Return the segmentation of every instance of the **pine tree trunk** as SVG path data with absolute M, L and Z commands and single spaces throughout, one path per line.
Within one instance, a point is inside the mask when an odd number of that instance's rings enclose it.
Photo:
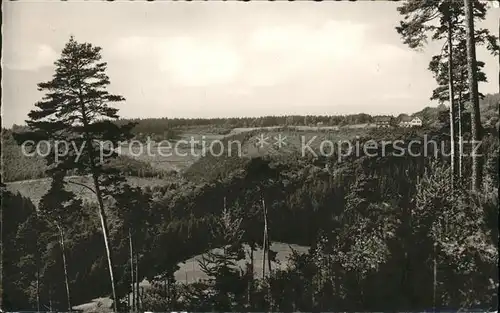
M 52 287 L 50 283 L 49 286 L 49 311 L 51 312 L 53 311 L 52 304 Z M 39 304 L 39 294 L 37 294 L 38 299 L 37 300 Z M 37 281 L 38 283 L 38 280 Z
M 2 312 L 4 308 L 3 299 L 4 294 L 3 285 L 3 246 L 3 207 L 0 207 L 0 281 L 1 287 L 0 285 L 1 290 L 0 299 L 0 309 Z M 0 119 L 0 126 L 1 124 L 1 117 Z M 0 188 L 4 188 L 2 187 L 0 187 Z M 0 191 L 0 192 L 4 192 L 2 191 Z M 0 76 L 1 78 L 1 73 Z
M 130 228 L 129 229 L 128 233 L 129 237 L 129 241 L 130 259 L 131 279 L 132 297 L 132 311 L 136 312 L 135 297 L 135 293 L 134 274 L 134 258 L 133 249 L 132 236 Z M 128 297 L 130 300 L 130 295 Z
M 434 242 L 433 249 L 433 306 L 434 312 L 436 312 L 437 304 L 437 254 L 436 248 L 437 244 L 435 243 Z
M 254 252 L 253 245 L 250 245 L 250 275 L 248 285 L 248 293 L 247 297 L 248 307 L 251 308 L 252 302 L 253 287 L 254 277 Z
M 263 243 L 263 250 L 262 271 L 263 279 L 265 279 L 265 263 L 267 248 L 267 221 L 265 215 L 265 204 L 264 199 L 262 199 L 262 203 L 264 220 L 264 224 Z
M 266 246 L 267 250 L 267 258 L 268 268 L 269 274 L 271 274 L 272 268 L 272 261 L 270 257 L 270 251 L 271 243 L 268 229 L 267 224 L 268 226 L 267 222 L 266 223 L 266 238 L 267 242 Z M 266 211 L 266 221 L 267 221 L 267 209 Z
M 254 274 L 254 250 L 253 246 L 249 247 L 251 248 L 251 262 L 252 278 Z
M 459 141 L 458 162 L 458 173 L 460 180 L 463 176 L 463 133 L 462 116 L 462 112 L 463 100 L 462 91 L 460 90 L 458 94 L 458 113 L 457 111 L 458 119 L 458 133 Z M 461 81 L 463 81 L 463 77 L 461 77 Z
M 109 242 L 109 234 L 106 213 L 104 207 L 103 196 L 101 192 L 97 167 L 95 161 L 93 142 L 93 138 L 89 136 L 88 132 L 85 132 L 85 138 L 87 146 L 87 151 L 89 155 L 90 169 L 92 176 L 99 207 L 99 213 L 107 257 L 110 277 L 112 291 L 113 305 L 114 312 L 118 313 L 117 304 L 116 286 L 114 277 L 113 260 Z M 88 119 L 85 104 L 80 95 L 80 102 L 82 118 L 83 128 L 88 129 L 90 125 Z
M 141 308 L 140 295 L 140 288 L 139 275 L 138 268 L 139 260 L 137 252 L 135 254 L 135 272 L 136 296 L 136 308 L 138 312 Z
M 64 240 L 64 232 L 61 226 L 56 226 L 59 227 L 61 248 L 64 271 L 66 289 L 67 299 L 68 311 L 72 311 L 70 292 L 70 288 L 69 283 L 67 266 L 65 249 Z
M 40 281 L 39 283 L 40 277 L 40 269 L 38 263 L 37 266 L 36 283 L 36 294 L 37 308 L 37 312 L 40 312 Z
M 269 277 L 271 278 L 272 269 L 271 265 L 270 250 L 270 244 L 269 235 L 268 232 L 266 236 L 267 242 L 266 246 L 267 250 L 267 257 Z M 274 304 L 271 292 L 271 279 L 269 282 L 269 289 L 270 287 L 269 293 L 270 305 L 270 309 L 272 312 L 274 305 Z M 267 218 L 267 213 L 266 215 L 266 220 Z M 267 232 L 267 227 L 266 230 Z
M 268 267 L 269 277 L 271 277 L 271 260 L 269 256 L 270 247 L 270 243 L 268 233 L 267 209 L 266 206 L 265 201 L 263 196 L 262 198 L 262 202 L 264 218 L 264 246 L 263 253 L 264 251 L 263 266 L 263 279 L 264 277 L 265 260 L 265 256 L 267 253 L 267 257 Z M 270 279 L 269 281 L 269 288 L 268 292 L 269 302 L 269 308 L 271 311 L 273 306 L 271 292 Z
M 132 313 L 131 300 L 130 293 L 129 295 L 128 293 L 127 300 L 127 307 L 130 313 L 131 311 Z
M 108 262 L 109 271 L 112 289 L 113 307 L 115 313 L 118 313 L 117 304 L 118 299 L 117 299 L 115 282 L 114 275 L 113 263 L 111 251 L 109 243 L 109 232 L 107 222 L 107 217 L 104 209 L 104 205 L 99 183 L 97 175 L 93 173 L 94 184 L 99 206 L 99 213 L 105 246 Z
M 262 268 L 262 272 L 263 280 L 265 277 L 265 271 L 266 263 L 265 265 L 266 253 L 266 245 L 267 241 L 265 232 L 264 231 L 263 245 L 262 249 L 263 251 Z
M 449 112 L 450 128 L 450 136 L 451 160 L 450 158 L 451 166 L 451 176 L 452 174 L 451 181 L 453 187 L 455 184 L 458 171 L 457 172 L 456 134 L 455 126 L 456 120 L 456 111 L 454 97 L 454 82 L 453 69 L 454 65 L 453 50 L 453 42 L 452 38 L 453 32 L 453 27 L 450 14 L 447 21 L 448 27 L 447 41 L 448 47 L 448 82 L 449 96 L 450 108 Z
M 168 282 L 168 278 L 166 275 L 165 278 L 163 280 L 163 290 L 168 303 L 170 303 L 170 296 L 168 291 L 169 289 Z
M 466 28 L 467 57 L 468 77 L 470 99 L 472 106 L 471 122 L 471 127 L 473 146 L 472 162 L 472 190 L 479 190 L 482 184 L 482 167 L 481 152 L 482 128 L 481 124 L 479 103 L 478 84 L 476 75 L 477 71 L 476 60 L 476 51 L 474 33 L 474 27 L 473 4 L 472 0 L 464 0 Z

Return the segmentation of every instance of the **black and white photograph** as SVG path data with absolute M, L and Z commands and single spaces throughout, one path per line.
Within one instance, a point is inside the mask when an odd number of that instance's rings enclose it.
M 294 1 L 69 0 L 2 0 L 0 226 L 1 230 L 0 312 L 146 313 L 159 312 L 498 312 L 499 254 L 500 0 Z

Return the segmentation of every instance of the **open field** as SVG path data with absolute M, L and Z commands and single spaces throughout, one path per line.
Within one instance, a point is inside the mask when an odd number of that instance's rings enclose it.
M 177 282 L 190 283 L 209 278 L 202 272 L 202 271 L 199 263 L 205 254 L 200 254 L 178 264 L 180 268 L 173 274 Z M 271 250 L 277 252 L 276 261 L 278 262 L 272 262 L 272 268 L 285 268 L 289 257 L 292 253 L 292 249 L 300 253 L 306 253 L 310 247 L 308 247 L 292 244 L 276 242 L 271 243 Z M 256 277 L 262 277 L 262 271 L 263 249 L 254 250 L 254 270 Z M 250 261 L 250 249 L 248 245 L 244 245 L 246 253 L 246 260 L 242 260 L 237 263 L 238 267 L 243 270 L 245 269 L 245 263 Z M 145 287 L 149 287 L 152 285 L 146 280 L 142 281 L 139 286 Z M 219 247 L 211 251 L 218 253 L 222 251 Z M 267 258 L 266 260 L 266 272 L 267 270 Z
M 156 146 L 151 148 L 152 153 L 148 153 L 145 151 L 140 151 L 140 149 L 136 147 L 121 147 L 121 154 L 149 164 L 156 170 L 181 172 L 183 171 L 196 161 L 199 157 L 195 156 L 200 154 L 198 149 L 195 148 L 193 154 L 189 148 L 181 148 L 177 149 L 177 153 L 165 146 Z
M 202 259 L 203 255 L 198 255 L 178 264 L 180 268 L 174 274 L 176 281 L 180 283 L 191 283 L 208 278 L 202 271 L 198 262 Z M 277 262 L 272 262 L 272 268 L 274 269 L 278 267 L 285 268 L 289 257 L 292 253 L 292 249 L 302 254 L 307 252 L 309 247 L 292 244 L 288 244 L 277 242 L 273 242 L 271 245 L 271 250 L 277 252 L 276 258 Z M 108 297 L 95 299 L 91 302 L 75 306 L 74 309 L 82 310 L 85 312 L 98 312 L 98 303 L 100 303 L 101 309 L 108 308 L 112 305 L 112 301 Z M 263 249 L 258 249 L 254 251 L 254 272 L 256 277 L 261 278 L 262 276 L 262 271 Z M 245 269 L 245 263 L 250 262 L 249 253 L 249 247 L 245 244 L 247 259 L 238 262 L 238 267 L 243 270 Z M 151 282 L 144 280 L 139 284 L 145 289 L 151 288 Z M 216 252 L 221 251 L 221 249 L 215 249 L 212 251 Z M 267 270 L 267 260 L 266 262 L 266 272 Z
M 202 271 L 199 265 L 199 261 L 201 261 L 203 255 L 198 255 L 183 262 L 179 264 L 180 268 L 174 275 L 177 281 L 189 283 L 208 278 Z M 292 254 L 292 249 L 300 253 L 305 253 L 310 248 L 293 244 L 289 245 L 284 243 L 273 242 L 270 249 L 278 253 L 276 257 L 277 262 L 272 262 L 272 267 L 274 268 L 279 267 L 284 268 L 286 265 L 288 257 Z M 254 251 L 254 269 L 256 277 L 262 277 L 262 270 L 263 250 L 259 249 Z M 245 263 L 250 261 L 249 255 L 250 251 L 249 247 L 246 244 L 245 247 L 247 258 L 246 260 L 242 260 L 237 264 L 241 269 L 245 269 Z M 219 252 L 223 249 L 214 249 L 213 252 Z M 267 263 L 266 265 L 266 272 L 267 270 Z

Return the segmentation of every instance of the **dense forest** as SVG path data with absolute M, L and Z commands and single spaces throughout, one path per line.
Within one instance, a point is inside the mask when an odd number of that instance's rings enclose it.
M 262 127 L 285 126 L 316 126 L 319 124 L 323 126 L 342 126 L 362 124 L 375 123 L 377 117 L 363 113 L 359 114 L 326 116 L 317 116 L 313 115 L 301 116 L 296 115 L 286 116 L 267 116 L 251 118 L 228 118 L 200 119 L 194 118 L 190 119 L 172 118 L 123 119 L 118 123 L 136 122 L 137 126 L 133 130 L 134 134 L 148 134 L 151 136 L 160 135 L 165 139 L 172 138 L 176 132 L 166 133 L 166 130 L 171 130 L 202 126 L 207 126 L 217 133 L 225 134 L 233 128 L 249 128 Z M 486 94 L 481 100 L 482 119 L 485 124 L 494 126 L 499 122 L 498 113 L 498 104 L 500 101 L 500 94 Z M 447 110 L 445 106 L 431 107 L 429 106 L 420 111 L 414 113 L 409 116 L 420 117 L 425 125 L 431 125 L 436 122 L 440 112 Z M 406 116 L 406 114 L 402 114 L 393 117 L 397 123 L 402 116 Z
M 477 83 L 486 80 L 480 61 L 475 60 L 474 46 L 484 45 L 494 55 L 499 53 L 498 38 L 483 29 L 474 29 L 475 22 L 485 19 L 487 4 L 480 1 L 403 1 L 397 9 L 403 18 L 396 30 L 410 49 L 423 48 L 428 40 L 444 40 L 446 48 L 428 64 L 438 86 L 430 96 L 442 105 L 415 113 L 424 120 L 424 128 L 372 128 L 354 139 L 361 147 L 371 145 L 373 154 L 364 150 L 339 157 L 341 150 L 329 155 L 303 155 L 298 151 L 246 158 L 236 155 L 202 156 L 181 175 L 160 172 L 146 162 L 125 157 L 100 145 L 103 140 L 115 144 L 153 133 L 161 138 L 176 138 L 182 130 L 205 128 L 206 132 L 228 134 L 232 128 L 305 125 L 342 125 L 372 123 L 375 118 L 365 114 L 333 117 L 304 116 L 210 119 L 121 119 L 113 104 L 125 101 L 124 97 L 110 93 L 106 87 L 110 84 L 100 47 L 70 38 L 56 63 L 52 79 L 37 85 L 45 95 L 28 115 L 27 125 L 1 131 L 9 166 L 2 173 L 1 194 L 2 270 L 1 309 L 7 311 L 72 311 L 75 306 L 103 296 L 113 300 L 111 306 L 100 308 L 101 312 L 188 311 L 411 311 L 475 309 L 487 311 L 498 307 L 498 279 L 499 95 L 480 95 Z M 6 187 L 5 177 L 15 180 L 49 177 L 50 187 L 37 204 Z M 53 145 L 42 159 L 23 159 L 18 146 L 29 139 L 34 142 L 62 140 L 76 144 L 56 160 Z M 192 282 L 175 280 L 180 263 L 201 253 L 200 267 L 207 278 Z M 293 252 L 287 260 L 277 260 L 277 251 L 272 250 L 273 241 L 309 247 L 306 253 Z M 90 200 L 67 189 L 69 176 L 89 176 L 89 183 L 80 184 L 95 196 Z M 141 188 L 128 183 L 127 177 L 136 175 L 164 179 L 163 186 Z M 225 137 L 244 141 L 256 134 L 251 131 Z M 480 142 L 479 155 L 474 146 L 462 142 L 473 140 Z M 399 141 L 401 150 L 383 143 Z M 145 280 L 152 284 L 147 289 L 139 284 Z M 255 258 L 259 249 L 264 257 Z M 437 145 L 426 143 L 431 138 Z
M 152 140 L 175 140 L 181 130 L 187 130 L 191 129 L 208 133 L 227 134 L 234 128 L 247 128 L 285 126 L 333 126 L 342 126 L 375 123 L 377 116 L 361 113 L 362 114 L 344 115 L 322 116 L 309 115 L 305 116 L 294 115 L 292 116 L 268 116 L 249 118 L 215 118 L 211 119 L 195 118 L 167 118 L 121 119 L 116 122 L 119 124 L 125 124 L 131 122 L 137 123 L 132 132 L 137 138 L 145 140 L 149 135 Z M 486 94 L 481 100 L 481 116 L 484 124 L 494 126 L 499 122 L 498 113 L 498 104 L 500 101 L 500 94 Z M 436 107 L 427 107 L 410 115 L 403 114 L 393 117 L 396 123 L 400 120 L 402 116 L 413 116 L 421 118 L 425 125 L 432 125 L 437 122 L 439 113 L 447 110 L 446 106 L 441 105 Z M 22 131 L 25 127 L 18 125 L 13 125 L 12 132 Z

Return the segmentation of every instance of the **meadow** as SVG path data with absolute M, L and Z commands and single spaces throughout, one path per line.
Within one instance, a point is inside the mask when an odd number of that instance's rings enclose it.
M 200 266 L 200 262 L 207 253 L 194 256 L 178 264 L 179 268 L 174 274 L 176 281 L 181 284 L 188 284 L 205 280 L 209 278 L 202 270 Z M 287 265 L 287 260 L 293 251 L 302 254 L 307 253 L 309 247 L 292 244 L 288 244 L 277 242 L 271 242 L 271 249 L 277 253 L 276 258 L 276 262 L 272 262 L 272 269 L 278 268 L 284 270 Z M 108 296 L 94 299 L 90 302 L 74 306 L 74 309 L 92 313 L 101 312 L 107 312 L 105 308 L 109 308 L 112 301 Z M 263 249 L 259 248 L 254 251 L 254 273 L 256 278 L 262 278 Z M 244 247 L 246 254 L 246 259 L 239 260 L 237 263 L 238 268 L 244 271 L 246 262 L 250 262 L 249 253 L 250 248 L 245 243 Z M 152 285 L 146 278 L 139 285 L 143 292 L 147 292 L 151 289 Z M 217 248 L 210 251 L 220 253 L 222 249 Z M 131 293 L 128 297 L 132 297 Z M 158 285 L 162 284 L 157 282 Z

